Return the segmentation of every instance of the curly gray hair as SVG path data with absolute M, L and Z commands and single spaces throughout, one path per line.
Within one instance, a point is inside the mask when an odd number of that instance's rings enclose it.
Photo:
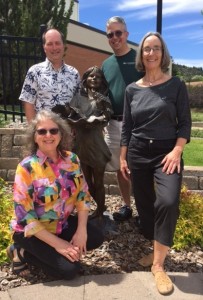
M 34 136 L 35 137 L 37 126 L 41 121 L 51 120 L 55 123 L 56 123 L 59 129 L 61 135 L 61 139 L 57 148 L 57 149 L 61 154 L 66 155 L 65 153 L 66 151 L 71 150 L 71 139 L 70 128 L 66 121 L 62 119 L 59 115 L 51 111 L 45 110 L 41 110 L 41 111 L 37 113 L 36 117 L 32 120 L 28 128 L 27 135 L 27 140 L 29 148 L 31 154 L 35 154 L 38 148 L 37 142 L 36 144 Z

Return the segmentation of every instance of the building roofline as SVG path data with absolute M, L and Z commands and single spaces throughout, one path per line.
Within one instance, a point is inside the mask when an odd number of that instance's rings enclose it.
M 98 33 L 105 36 L 106 38 L 106 32 L 91 26 L 77 21 L 71 19 L 69 20 L 70 22 L 71 23 L 75 25 L 89 30 L 93 32 Z M 140 45 L 137 43 L 133 42 L 129 40 L 127 40 L 128 44 L 138 47 Z

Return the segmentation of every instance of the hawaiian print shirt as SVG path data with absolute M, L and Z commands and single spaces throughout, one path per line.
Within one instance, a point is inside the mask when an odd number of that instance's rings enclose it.
M 19 99 L 22 101 L 28 102 L 35 105 L 35 110 L 38 111 L 43 109 L 51 110 L 57 103 L 62 105 L 68 102 L 70 102 L 74 95 L 79 91 L 80 83 L 80 76 L 77 70 L 73 67 L 63 63 L 62 67 L 58 70 L 54 69 L 51 62 L 47 58 L 44 62 L 37 64 L 33 65 L 28 71 L 26 75 L 25 79 Z
M 88 187 L 82 173 L 77 155 L 71 152 L 67 152 L 68 156 L 64 157 L 60 157 L 57 163 L 53 163 L 53 161 L 46 156 L 38 149 L 36 155 L 29 156 L 19 163 L 17 167 L 14 185 L 14 198 L 15 218 L 11 222 L 11 227 L 13 231 L 20 232 L 24 232 L 25 237 L 31 236 L 44 229 L 56 234 L 60 234 L 63 228 L 68 226 L 68 217 L 75 208 L 79 211 L 89 211 L 90 207 L 90 195 L 88 191 Z

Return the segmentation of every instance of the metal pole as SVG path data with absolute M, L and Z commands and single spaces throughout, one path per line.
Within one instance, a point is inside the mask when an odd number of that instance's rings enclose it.
M 47 27 L 47 25 L 45 24 L 41 24 L 40 27 L 40 37 L 42 37 L 43 33 L 46 31 Z
M 157 27 L 156 31 L 160 33 L 161 35 L 162 31 L 162 0 L 157 0 Z
M 42 41 L 42 36 L 45 31 L 46 31 L 47 27 L 45 24 L 41 24 L 40 27 L 40 32 L 41 46 L 41 54 L 43 59 L 45 59 L 46 56 L 43 48 Z

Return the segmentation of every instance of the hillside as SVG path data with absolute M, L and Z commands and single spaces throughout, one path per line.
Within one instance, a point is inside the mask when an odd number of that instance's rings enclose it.
M 203 69 L 202 67 L 196 68 L 198 67 L 190 67 L 183 65 L 175 64 L 173 61 L 172 66 L 172 74 L 173 76 L 177 76 L 182 77 L 185 81 L 189 82 L 194 81 L 203 81 Z

